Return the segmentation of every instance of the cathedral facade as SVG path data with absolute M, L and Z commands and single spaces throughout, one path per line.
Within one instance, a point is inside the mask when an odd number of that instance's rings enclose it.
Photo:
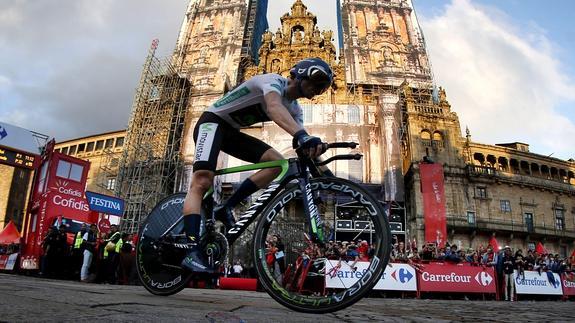
M 308 57 L 320 57 L 334 67 L 335 81 L 331 89 L 317 98 L 299 101 L 304 110 L 304 124 L 309 131 L 327 141 L 354 141 L 360 143 L 356 151 L 365 157 L 360 161 L 339 161 L 331 165 L 337 176 L 382 188 L 379 192 L 381 200 L 395 203 L 405 210 L 401 224 L 393 229 L 405 239 L 423 242 L 425 229 L 419 167 L 424 157 L 442 165 L 444 169 L 448 241 L 463 247 L 486 245 L 489 238 L 495 235 L 501 243 L 523 248 L 531 247 L 537 242 L 546 243 L 551 250 L 562 253 L 572 249 L 575 238 L 575 163 L 530 153 L 526 144 L 485 145 L 473 142 L 470 134 L 463 138 L 457 114 L 453 112 L 444 89 L 434 87 L 428 56 L 411 0 L 374 1 L 354 0 L 338 0 L 339 10 L 340 48 L 336 48 L 334 31 L 318 29 L 316 14 L 309 12 L 303 0 L 295 0 L 289 11 L 280 17 L 281 26 L 278 30 L 246 35 L 246 25 L 256 9 L 266 9 L 268 1 L 221 0 L 200 0 L 191 2 L 178 42 L 176 56 L 190 72 L 193 90 L 189 105 L 183 154 L 188 165 L 193 163 L 194 146 L 190 134 L 199 116 L 211 102 L 244 80 L 259 73 L 277 73 L 288 77 L 290 68 L 299 60 Z M 262 123 L 243 130 L 265 141 L 287 156 L 291 156 L 291 138 L 273 123 Z M 262 37 L 253 59 L 242 57 L 242 39 Z M 220 162 L 222 167 L 238 166 L 244 162 L 222 155 Z M 248 175 L 234 174 L 226 177 L 223 182 L 239 182 Z
M 188 7 L 172 59 L 191 84 L 180 153 L 186 166 L 185 176 L 189 180 L 194 153 L 193 128 L 202 112 L 214 101 L 246 79 L 259 73 L 277 73 L 287 77 L 291 67 L 299 60 L 308 57 L 320 57 L 331 65 L 335 74 L 335 82 L 327 92 L 311 100 L 300 100 L 304 113 L 304 125 L 309 132 L 327 141 L 356 141 L 360 146 L 352 153 L 362 153 L 361 161 L 338 161 L 329 165 L 338 176 L 362 183 L 390 207 L 394 233 L 402 240 L 424 242 L 425 225 L 420 166 L 426 161 L 441 164 L 443 169 L 447 225 L 446 240 L 463 248 L 485 245 L 494 235 L 500 244 L 524 249 L 534 247 L 537 242 L 543 242 L 549 251 L 565 255 L 575 248 L 575 161 L 558 159 L 531 153 L 526 143 L 485 144 L 473 142 L 469 129 L 463 136 L 458 117 L 449 103 L 446 89 L 435 87 L 427 53 L 412 3 L 408 0 L 367 1 L 363 0 L 338 0 L 338 32 L 318 29 L 316 14 L 309 12 L 303 0 L 294 0 L 289 11 L 280 17 L 281 27 L 277 30 L 267 30 L 267 0 L 192 0 Z M 287 157 L 292 156 L 291 137 L 269 121 L 242 130 L 267 142 Z M 241 161 L 222 154 L 220 167 L 243 165 Z M 223 179 L 223 183 L 238 183 L 250 174 L 230 174 Z M 327 154 L 350 153 L 341 149 Z

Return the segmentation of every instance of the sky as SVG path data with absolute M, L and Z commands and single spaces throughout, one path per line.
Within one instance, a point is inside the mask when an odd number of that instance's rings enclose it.
M 189 0 L 1 0 L 0 8 L 0 120 L 54 137 L 60 141 L 127 128 L 133 98 L 147 52 L 153 39 L 160 39 L 158 56 L 168 55 L 173 50 Z M 489 144 L 519 141 L 530 144 L 531 152 L 563 159 L 575 158 L 575 39 L 575 29 L 570 24 L 575 5 L 572 0 L 556 0 L 549 2 L 530 0 L 413 0 L 420 25 L 423 30 L 436 84 L 445 88 L 452 110 L 458 114 L 463 132 L 469 126 L 473 141 Z M 336 30 L 335 0 L 304 0 L 308 10 L 317 15 L 319 28 Z M 280 16 L 289 10 L 293 0 L 270 0 L 268 15 L 271 31 L 277 30 Z

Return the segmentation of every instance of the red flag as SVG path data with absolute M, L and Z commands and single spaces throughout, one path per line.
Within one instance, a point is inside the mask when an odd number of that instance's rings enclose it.
M 494 251 L 496 251 L 500 250 L 500 247 L 495 237 L 493 236 L 492 236 L 489 241 L 489 246 L 491 246 L 492 247 Z
M 538 243 L 535 249 L 535 252 L 539 253 L 540 255 L 547 254 L 548 254 L 548 252 L 546 248 L 545 248 L 541 242 L 538 242 Z

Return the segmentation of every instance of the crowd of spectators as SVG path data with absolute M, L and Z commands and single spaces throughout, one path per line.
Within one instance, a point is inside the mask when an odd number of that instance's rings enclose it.
M 434 243 L 426 243 L 420 251 L 414 243 L 406 249 L 405 242 L 397 242 L 392 245 L 391 262 L 409 263 L 417 269 L 422 264 L 433 262 L 442 262 L 475 266 L 494 267 L 498 280 L 497 284 L 506 300 L 513 301 L 514 297 L 514 289 L 513 274 L 517 270 L 518 274 L 524 276 L 524 271 L 538 271 L 540 275 L 547 272 L 548 279 L 554 279 L 552 273 L 560 274 L 574 272 L 573 258 L 562 257 L 558 254 L 546 253 L 540 253 L 530 249 L 524 254 L 522 248 L 514 251 L 508 245 L 495 251 L 492 246 L 464 249 L 455 244 L 446 243 L 444 247 L 439 247 Z
M 475 266 L 501 266 L 503 258 L 508 252 L 514 269 L 518 269 L 520 273 L 526 270 L 532 270 L 542 272 L 549 271 L 560 274 L 564 272 L 569 272 L 573 270 L 573 265 L 568 257 L 560 257 L 559 254 L 540 254 L 528 248 L 526 256 L 521 249 L 514 251 L 508 246 L 496 251 L 489 244 L 486 248 L 480 245 L 477 249 L 470 248 L 464 249 L 460 248 L 455 244 L 446 243 L 445 247 L 437 247 L 435 243 L 425 243 L 421 251 L 415 246 L 410 246 L 407 250 L 404 242 L 399 242 L 393 245 L 391 256 L 392 261 L 407 263 L 437 262 L 464 263 Z
M 93 223 L 90 227 L 82 225 L 81 230 L 73 236 L 71 243 L 66 231 L 67 227 L 64 223 L 57 227 L 52 227 L 42 243 L 43 252 L 40 265 L 40 275 L 50 278 L 79 280 L 85 282 L 116 284 L 127 284 L 135 282 L 135 259 L 132 235 L 119 232 L 116 225 L 111 225 L 109 233 L 101 233 Z

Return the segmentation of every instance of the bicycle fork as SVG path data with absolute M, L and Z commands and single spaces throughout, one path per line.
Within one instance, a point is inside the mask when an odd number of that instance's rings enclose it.
M 307 215 L 307 219 L 310 225 L 310 234 L 312 241 L 321 244 L 325 243 L 324 229 L 323 222 L 320 215 L 319 210 L 315 202 L 314 192 L 312 191 L 308 176 L 302 176 L 298 182 L 301 191 L 305 214 Z

